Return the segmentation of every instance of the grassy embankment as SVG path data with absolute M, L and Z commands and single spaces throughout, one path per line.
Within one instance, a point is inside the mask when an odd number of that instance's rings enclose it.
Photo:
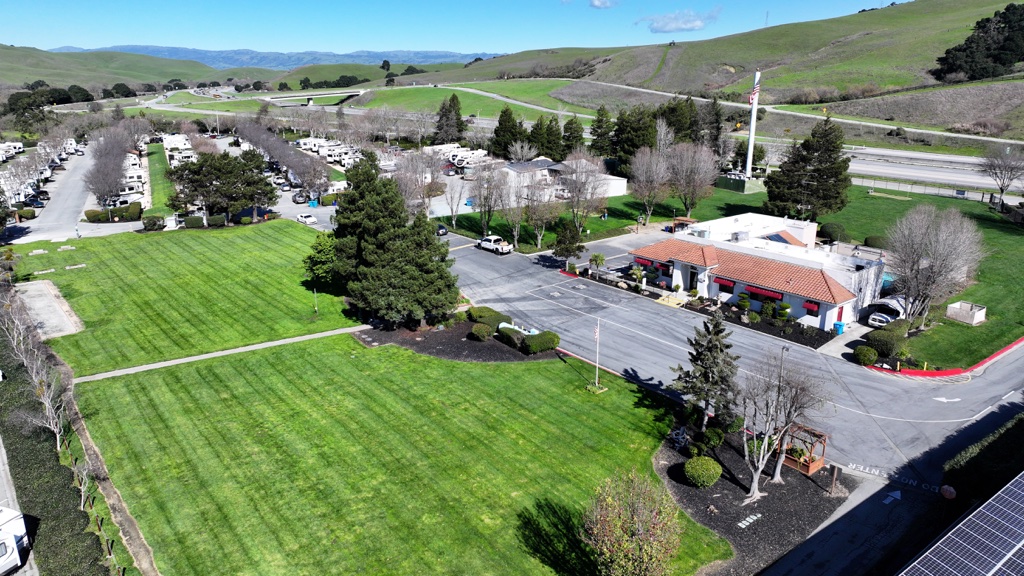
M 103 451 L 113 479 L 136 516 L 164 574 L 174 576 L 226 573 L 294 574 L 299 573 L 478 574 L 549 574 L 540 557 L 592 573 L 570 553 L 578 543 L 579 513 L 599 483 L 618 471 L 635 467 L 650 473 L 650 455 L 669 429 L 669 413 L 621 379 L 607 379 L 610 390 L 598 396 L 585 391 L 584 364 L 551 361 L 496 365 L 438 360 L 391 346 L 369 349 L 346 335 L 82 385 L 77 390 L 92 434 Z M 705 563 L 730 556 L 728 544 L 679 512 L 686 529 L 673 574 L 692 574 Z
M 52 340 L 52 347 L 73 368 L 78 376 L 354 325 L 342 315 L 341 299 L 319 293 L 319 317 L 313 313 L 313 292 L 303 287 L 302 259 L 315 237 L 315 230 L 291 221 L 273 221 L 256 225 L 223 229 L 163 232 L 155 234 L 125 234 L 74 241 L 78 250 L 25 257 L 17 268 L 20 275 L 54 267 L 46 278 L 54 282 L 86 326 L 86 331 Z M 50 249 L 49 242 L 17 246 L 18 251 L 25 254 L 36 248 Z M 85 268 L 65 270 L 65 265 L 86 264 Z

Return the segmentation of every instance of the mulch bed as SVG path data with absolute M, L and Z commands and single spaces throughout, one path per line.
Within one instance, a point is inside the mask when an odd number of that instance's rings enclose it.
M 812 477 L 808 477 L 788 467 L 783 467 L 783 484 L 772 484 L 768 482 L 774 469 L 774 459 L 770 460 L 760 483 L 761 492 L 768 495 L 746 506 L 741 505 L 748 491 L 750 473 L 744 462 L 739 435 L 730 434 L 723 445 L 707 453 L 722 465 L 723 473 L 719 481 L 708 489 L 698 489 L 688 484 L 682 467 L 688 458 L 665 444 L 654 456 L 655 469 L 675 499 L 691 518 L 714 531 L 732 544 L 735 555 L 733 559 L 707 566 L 699 573 L 710 575 L 751 575 L 763 570 L 802 542 L 842 504 L 859 482 L 848 476 L 841 477 L 837 483 L 834 497 L 827 494 L 832 481 L 827 466 Z M 737 524 L 754 515 L 761 516 L 743 528 Z
M 514 362 L 558 359 L 555 350 L 534 355 L 527 355 L 494 339 L 482 342 L 468 338 L 473 322 L 464 322 L 447 329 L 435 328 L 424 330 L 411 330 L 404 328 L 392 330 L 375 329 L 359 332 L 354 335 L 366 345 L 372 347 L 376 345 L 395 344 L 419 353 L 445 359 L 470 362 Z

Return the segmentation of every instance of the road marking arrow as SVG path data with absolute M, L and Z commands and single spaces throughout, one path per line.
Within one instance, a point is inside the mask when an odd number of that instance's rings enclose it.
M 883 504 L 888 504 L 895 500 L 901 500 L 901 492 L 898 490 L 893 492 L 888 493 L 886 498 L 883 502 Z
M 945 403 L 952 402 L 958 402 L 962 400 L 958 398 L 956 398 L 948 399 L 944 397 L 940 397 L 936 398 L 932 399 L 938 401 Z

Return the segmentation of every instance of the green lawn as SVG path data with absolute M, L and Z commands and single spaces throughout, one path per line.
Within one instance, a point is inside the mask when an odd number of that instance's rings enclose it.
M 212 230 L 177 231 L 148 234 L 123 234 L 75 241 L 76 251 L 57 252 L 51 242 L 39 242 L 16 247 L 23 254 L 38 248 L 49 250 L 49 254 L 23 257 L 18 273 L 54 268 L 45 278 L 53 281 L 87 327 L 84 332 L 51 340 L 51 345 L 79 376 L 353 325 L 341 315 L 341 300 L 323 294 L 319 296 L 320 317 L 313 317 L 313 294 L 303 287 L 302 259 L 314 240 L 316 231 L 291 221 L 274 221 L 260 225 Z M 64 270 L 66 265 L 86 264 L 86 268 Z
M 592 116 L 597 112 L 595 110 L 567 103 L 551 96 L 550 92 L 571 84 L 570 80 L 511 80 L 487 82 L 480 82 L 456 85 L 500 95 L 523 102 L 548 108 L 555 111 L 562 109 L 570 113 Z
M 266 350 L 78 386 L 79 403 L 114 480 L 154 551 L 161 573 L 167 576 L 219 574 L 552 574 L 521 542 L 521 536 L 546 537 L 556 545 L 575 538 L 577 531 L 526 530 L 519 519 L 547 510 L 537 504 L 546 501 L 578 514 L 602 479 L 632 467 L 651 472 L 650 456 L 669 428 L 670 414 L 652 405 L 623 380 L 608 378 L 609 391 L 598 396 L 585 391 L 585 365 L 555 361 L 500 365 L 443 361 L 389 346 L 369 350 L 347 335 Z M 675 574 L 692 574 L 703 564 L 732 555 L 727 543 L 679 513 L 687 527 Z M 542 524 L 564 526 L 541 513 Z
M 174 193 L 174 184 L 164 176 L 169 168 L 162 143 L 148 144 L 149 181 L 152 198 L 152 207 L 144 211 L 144 216 L 169 216 L 174 213 L 167 205 L 167 201 Z
M 968 368 L 1024 335 L 1024 308 L 1020 304 L 1024 299 L 1024 288 L 1019 281 L 1024 275 L 1024 260 L 1019 258 L 1022 235 L 1021 229 L 988 209 L 984 203 L 948 198 L 910 194 L 911 201 L 866 195 L 866 187 L 854 186 L 850 192 L 850 202 L 844 210 L 836 214 L 820 218 L 821 223 L 834 221 L 842 223 L 855 242 L 859 242 L 869 235 L 884 235 L 886 228 L 919 203 L 930 203 L 941 209 L 954 207 L 975 220 L 983 234 L 988 255 L 981 263 L 976 283 L 952 298 L 950 302 L 965 300 L 987 306 L 987 321 L 978 327 L 973 327 L 942 318 L 941 325 L 909 340 L 910 350 L 915 358 L 928 361 L 930 368 Z M 907 194 L 893 191 L 894 195 L 908 196 Z M 939 303 L 944 316 L 945 303 Z
M 127 108 L 123 110 L 127 117 L 152 117 L 157 116 L 168 119 L 175 120 L 205 120 L 210 118 L 210 114 L 205 114 L 194 112 L 183 112 L 159 109 L 141 108 Z
M 242 100 L 220 101 L 220 102 L 196 104 L 189 104 L 186 108 L 195 109 L 234 112 L 257 112 L 264 102 L 256 99 L 244 99 Z
M 197 95 L 187 91 L 179 91 L 166 98 L 162 103 L 171 104 L 181 104 L 198 103 L 215 102 L 219 100 L 215 98 Z
M 490 97 L 453 89 L 424 87 L 422 88 L 404 88 L 375 90 L 373 98 L 365 107 L 373 108 L 386 105 L 393 108 L 409 111 L 437 112 L 442 100 L 449 98 L 453 93 L 458 96 L 464 117 L 475 113 L 478 117 L 497 118 L 504 106 L 509 105 L 517 117 L 533 122 L 542 114 L 550 115 L 538 110 L 518 105 L 508 104 Z

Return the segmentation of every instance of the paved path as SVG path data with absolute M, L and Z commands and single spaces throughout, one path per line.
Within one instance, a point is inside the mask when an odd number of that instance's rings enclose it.
M 294 343 L 317 339 L 369 329 L 369 325 L 361 325 L 353 327 L 345 328 L 250 345 L 237 348 L 138 366 L 76 378 L 73 383 L 77 384 L 143 372 L 173 366 L 263 349 Z
M 6 452 L 0 439 L 0 505 L 20 511 L 20 507 L 17 502 L 13 480 L 10 474 Z M 13 573 L 20 576 L 38 576 L 39 572 L 34 561 L 34 556 L 31 552 L 25 565 Z

